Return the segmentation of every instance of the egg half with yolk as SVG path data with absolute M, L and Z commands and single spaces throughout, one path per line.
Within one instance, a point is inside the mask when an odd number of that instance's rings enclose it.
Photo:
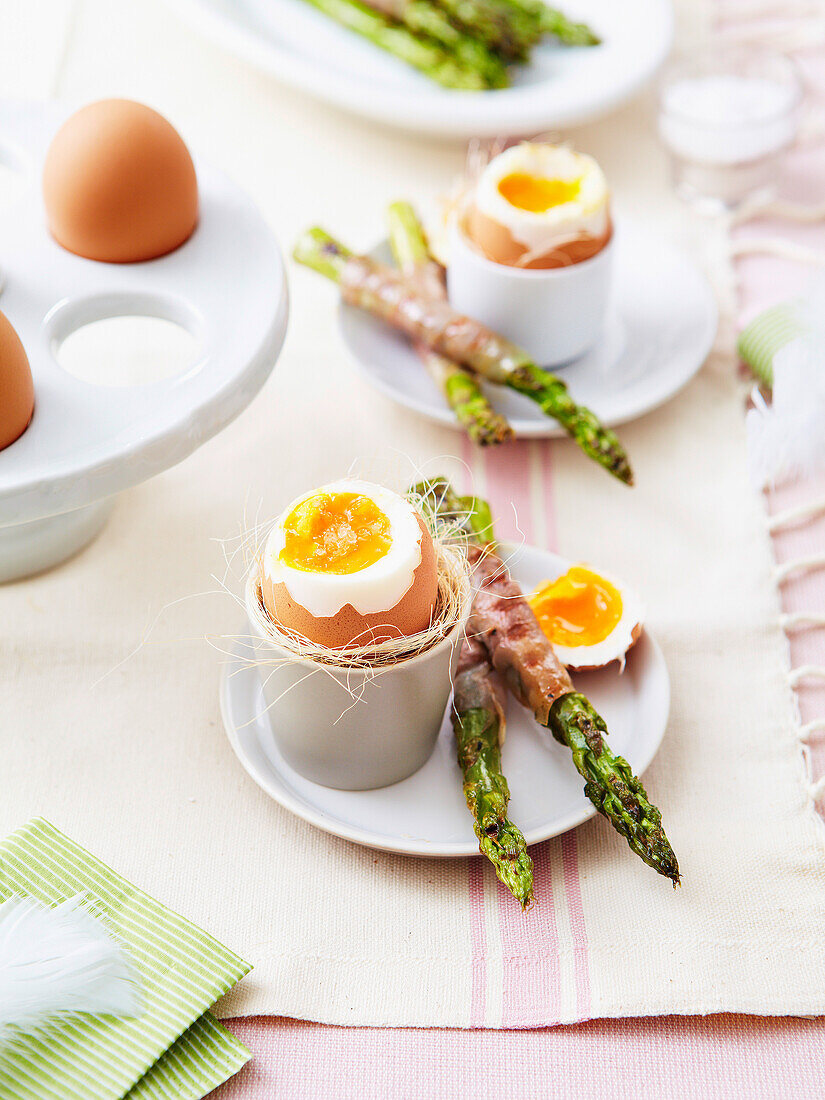
M 625 586 L 582 565 L 575 565 L 557 579 L 541 582 L 528 601 L 543 631 L 551 642 L 560 661 L 569 669 L 577 671 L 602 667 L 616 660 L 621 661 L 641 634 L 643 611 L 639 597 Z
M 347 478 L 312 491 L 292 502 L 273 526 L 264 551 L 261 574 L 262 599 L 273 623 L 330 649 L 364 645 L 416 634 L 429 628 L 436 604 L 438 583 L 435 548 L 424 520 L 409 501 L 382 486 Z
M 608 187 L 602 170 L 593 158 L 562 146 L 526 142 L 512 147 L 491 160 L 481 175 L 464 219 L 465 232 L 488 259 L 507 265 L 531 268 L 567 266 L 590 258 L 606 244 L 611 234 Z

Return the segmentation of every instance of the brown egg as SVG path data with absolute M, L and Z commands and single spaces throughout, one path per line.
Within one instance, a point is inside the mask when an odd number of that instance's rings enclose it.
M 263 570 L 261 587 L 264 605 L 273 622 L 327 648 L 338 649 L 353 645 L 364 645 L 410 635 L 426 630 L 430 624 L 437 601 L 438 579 L 435 550 L 432 538 L 422 518 L 417 516 L 421 534 L 421 560 L 414 572 L 412 584 L 397 604 L 386 611 L 372 614 L 361 614 L 350 604 L 346 604 L 336 615 L 329 617 L 316 617 L 292 598 L 283 582 L 274 582 Z
M 549 269 L 567 266 L 587 260 L 598 253 L 608 242 L 612 234 L 612 226 L 609 222 L 605 233 L 597 237 L 585 234 L 575 239 L 560 244 L 544 255 L 533 257 L 528 262 L 521 262 L 528 250 L 513 237 L 509 229 L 472 206 L 467 213 L 464 222 L 465 232 L 487 259 L 500 264 L 528 269 Z
M 198 220 L 198 192 L 194 165 L 182 138 L 167 120 L 149 107 L 124 99 L 107 99 L 87 105 L 69 118 L 54 137 L 44 164 L 43 191 L 49 229 L 56 240 L 67 250 L 88 259 L 116 263 L 138 262 L 159 257 L 176 249 L 190 237 Z
M 15 442 L 25 431 L 31 422 L 34 408 L 34 391 L 29 361 L 18 335 L 6 317 L 0 312 L 0 450 Z

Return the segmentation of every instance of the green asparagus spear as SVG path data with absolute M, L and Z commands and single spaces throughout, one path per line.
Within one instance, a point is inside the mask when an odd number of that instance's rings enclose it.
M 481 72 L 465 65 L 435 43 L 412 33 L 407 27 L 393 23 L 372 8 L 357 0 L 307 0 L 315 7 L 341 24 L 413 66 L 443 86 L 454 89 L 481 90 L 490 86 Z
M 512 437 L 513 432 L 505 417 L 495 411 L 474 376 L 450 360 L 438 354 L 419 342 L 415 344 L 416 351 L 471 440 L 481 446 L 496 445 Z M 439 265 L 432 261 L 424 233 L 411 204 L 397 201 L 388 208 L 388 220 L 392 250 L 400 269 L 425 292 L 437 297 L 445 297 L 443 273 Z
M 429 246 L 422 226 L 411 204 L 407 202 L 397 201 L 388 206 L 387 221 L 393 255 L 404 275 L 417 284 L 422 293 L 436 298 L 445 296 L 445 287 L 442 268 L 431 256 Z
M 445 302 L 422 298 L 403 276 L 367 257 L 355 255 L 320 228 L 312 228 L 299 239 L 293 253 L 295 259 L 340 284 L 344 300 L 383 319 L 415 340 L 426 343 L 431 349 L 459 363 L 492 382 L 506 386 L 536 402 L 545 414 L 556 419 L 585 453 L 626 484 L 632 484 L 633 477 L 627 456 L 615 434 L 603 426 L 592 411 L 575 403 L 561 379 L 536 365 L 522 349 L 475 321 L 459 314 Z
M 562 12 L 557 9 L 549 7 L 539 0 L 501 0 L 509 7 L 535 19 L 541 32 L 556 37 L 560 43 L 570 46 L 591 46 L 600 44 L 601 40 L 587 24 L 572 21 Z
M 571 750 L 576 768 L 586 781 L 585 793 L 597 809 L 627 841 L 632 850 L 647 864 L 679 886 L 680 876 L 677 861 L 661 825 L 661 812 L 649 800 L 644 787 L 624 758 L 614 755 L 605 738 L 608 728 L 584 695 L 574 692 L 556 698 L 545 723 L 555 739 Z
M 528 60 L 530 50 L 539 40 L 542 32 L 535 18 L 529 14 L 514 8 L 501 0 L 438 0 L 439 4 L 453 20 L 467 32 L 480 40 L 506 62 Z
M 447 12 L 434 0 L 364 0 L 369 7 L 402 24 L 415 34 L 424 36 L 438 43 L 462 65 L 481 74 L 489 88 L 502 88 L 508 86 L 509 80 L 505 62 L 477 37 L 473 36 L 472 29 L 463 29 L 452 22 Z
M 523 835 L 506 817 L 510 794 L 506 779 L 502 772 L 500 747 L 505 723 L 502 697 L 505 690 L 493 669 L 484 646 L 474 638 L 468 636 L 463 643 L 454 683 L 452 722 L 456 739 L 458 759 L 464 778 L 463 789 L 481 851 L 492 863 L 497 876 L 525 910 L 532 901 L 533 877 L 532 863 Z
M 489 651 L 493 666 L 519 701 L 533 712 L 538 723 L 548 729 L 556 740 L 570 748 L 575 766 L 585 780 L 585 794 L 645 863 L 677 885 L 681 882 L 678 863 L 662 827 L 660 811 L 650 802 L 643 786 L 623 757 L 614 755 L 607 742 L 605 723 L 585 697 L 576 691 L 519 589 L 496 552 L 489 507 L 475 498 L 457 496 L 446 479 L 433 479 L 413 487 L 410 492 L 436 521 L 440 518 L 451 528 L 460 527 L 469 541 L 468 555 L 478 587 L 467 629 L 469 634 L 480 639 Z
M 540 25 L 543 32 L 554 36 L 563 44 L 569 46 L 594 46 L 601 44 L 601 38 L 585 23 L 572 21 L 560 11 L 541 4 Z

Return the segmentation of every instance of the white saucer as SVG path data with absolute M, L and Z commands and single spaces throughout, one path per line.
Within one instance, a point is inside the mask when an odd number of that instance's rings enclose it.
M 231 745 L 246 771 L 267 794 L 293 813 L 321 829 L 368 847 L 414 855 L 446 857 L 477 854 L 478 847 L 462 792 L 462 777 L 456 761 L 452 730 L 447 716 L 432 758 L 414 775 L 401 783 L 374 791 L 339 791 L 306 781 L 286 764 L 273 744 L 258 671 L 241 659 L 239 646 L 234 657 L 223 669 L 220 694 L 222 715 Z M 511 791 L 510 815 L 530 844 L 560 834 L 590 818 L 596 811 L 583 793 L 583 781 L 574 768 L 569 751 L 542 734 L 531 716 L 512 699 L 508 699 L 508 723 L 502 763 Z M 668 719 L 670 684 L 664 657 L 654 638 L 646 630 L 628 656 L 625 672 L 620 675 L 617 661 L 605 669 L 575 676 L 576 687 L 586 693 L 608 724 L 611 748 L 628 759 L 638 775 L 646 771 L 662 740 Z M 570 563 L 556 555 L 533 547 L 503 544 L 514 576 L 528 592 L 541 581 L 566 571 Z
M 586 21 L 603 37 L 601 46 L 588 48 L 560 48 L 549 39 L 536 48 L 529 65 L 512 69 L 513 87 L 484 93 L 444 89 L 394 57 L 340 26 L 302 0 L 170 0 L 191 22 L 214 41 L 281 81 L 336 107 L 404 129 L 444 136 L 463 137 L 535 133 L 542 130 L 577 125 L 604 115 L 626 101 L 651 79 L 669 53 L 673 32 L 672 4 L 667 0 L 564 0 L 563 10 L 573 18 Z
M 705 277 L 682 252 L 636 225 L 622 221 L 617 225 L 614 262 L 614 295 L 602 338 L 592 352 L 555 371 L 567 382 L 575 401 L 592 409 L 606 425 L 617 425 L 645 414 L 675 396 L 701 367 L 712 346 L 719 316 L 712 291 Z M 363 311 L 341 303 L 338 322 L 345 342 L 365 380 L 396 402 L 432 420 L 461 430 L 454 416 L 405 337 Z M 508 418 L 518 437 L 544 438 L 564 435 L 562 429 L 530 400 L 499 386 L 487 388 L 495 407 Z M 372 252 L 373 257 L 391 263 L 390 248 L 385 241 Z
M 201 220 L 191 238 L 173 253 L 149 262 L 130 264 L 96 263 L 69 253 L 54 241 L 46 228 L 40 186 L 43 159 L 53 134 L 71 110 L 51 103 L 0 102 L 0 161 L 18 168 L 26 185 L 18 199 L 0 210 L 0 255 L 5 279 L 0 306 L 21 337 L 31 365 L 35 390 L 35 414 L 25 434 L 0 453 L 0 582 L 48 567 L 69 556 L 97 533 L 111 507 L 113 495 L 175 465 L 233 420 L 253 399 L 272 371 L 284 339 L 288 310 L 287 284 L 278 246 L 259 210 L 235 183 L 197 160 Z M 98 385 L 68 373 L 58 361 L 58 346 L 78 328 L 99 320 L 131 315 L 156 317 L 177 323 L 191 334 L 199 347 L 196 361 L 181 374 L 140 385 Z

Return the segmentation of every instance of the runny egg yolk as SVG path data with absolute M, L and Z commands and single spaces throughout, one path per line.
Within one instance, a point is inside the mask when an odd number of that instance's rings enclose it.
M 498 189 L 505 200 L 515 207 L 533 213 L 542 213 L 553 207 L 572 201 L 579 195 L 581 180 L 564 180 L 535 177 L 525 173 L 513 173 L 499 180 Z
M 291 511 L 284 523 L 285 543 L 278 557 L 287 566 L 303 571 L 342 575 L 356 573 L 372 565 L 388 553 L 392 542 L 389 518 L 368 495 L 345 493 L 319 493 L 304 500 Z
M 573 566 L 557 580 L 542 583 L 528 600 L 543 631 L 551 642 L 568 647 L 592 645 L 602 641 L 612 632 L 622 617 L 623 605 L 620 592 L 605 579 L 581 566 Z

